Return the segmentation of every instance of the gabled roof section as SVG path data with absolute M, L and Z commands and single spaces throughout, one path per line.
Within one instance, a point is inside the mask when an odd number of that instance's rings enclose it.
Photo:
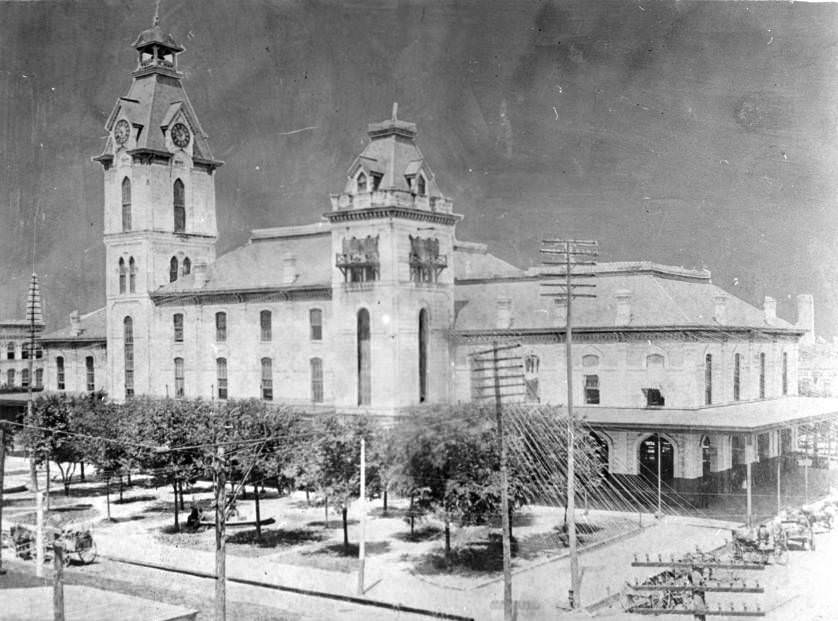
M 579 298 L 574 301 L 574 324 L 580 328 L 642 329 L 649 328 L 744 329 L 794 331 L 794 325 L 778 318 L 766 323 L 765 312 L 712 284 L 708 270 L 690 270 L 646 262 L 599 263 L 594 269 L 597 277 L 584 280 L 595 284 L 596 298 Z M 543 274 L 541 268 L 529 271 L 518 277 L 476 278 L 471 282 L 459 274 L 454 297 L 460 309 L 454 328 L 463 331 L 493 329 L 496 324 L 497 298 L 511 299 L 512 330 L 537 330 L 564 329 L 564 307 L 541 295 L 545 291 L 541 283 L 557 280 Z M 629 294 L 630 320 L 617 326 L 617 293 Z M 725 319 L 721 324 L 715 317 L 717 300 L 722 298 L 725 306 Z
M 325 225 L 315 225 L 254 230 L 248 243 L 219 257 L 216 262 L 207 267 L 206 280 L 200 287 L 196 282 L 196 270 L 194 266 L 192 273 L 157 289 L 152 295 L 163 297 L 176 294 L 198 294 L 210 292 L 222 292 L 233 293 L 240 291 L 325 287 L 331 287 L 331 234 Z M 294 258 L 294 276 L 290 281 L 284 277 L 283 260 Z
M 39 338 L 42 342 L 57 341 L 78 341 L 82 342 L 101 341 L 105 341 L 107 337 L 106 326 L 106 308 L 102 307 L 79 317 L 79 325 L 77 331 L 71 324 L 54 331 L 43 335 Z
M 520 277 L 524 275 L 523 271 L 495 256 L 489 253 L 485 244 L 469 242 L 464 242 L 457 240 L 454 244 L 454 274 L 455 280 L 483 279 L 490 279 L 516 277 Z

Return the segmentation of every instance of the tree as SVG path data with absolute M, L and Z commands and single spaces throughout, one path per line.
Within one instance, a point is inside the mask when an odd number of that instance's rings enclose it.
M 132 453 L 131 444 L 138 436 L 134 435 L 128 424 L 130 420 L 122 415 L 118 406 L 102 397 L 91 401 L 91 407 L 86 409 L 79 423 L 79 428 L 84 435 L 81 443 L 82 459 L 95 465 L 100 475 L 104 477 L 106 486 L 107 519 L 111 520 L 110 505 L 110 483 L 114 472 L 121 472 Z
M 311 447 L 318 479 L 318 486 L 327 498 L 334 498 L 341 506 L 345 552 L 349 550 L 347 513 L 350 499 L 358 496 L 360 489 L 360 446 L 362 437 L 370 448 L 370 454 L 374 455 L 374 445 L 375 427 L 367 416 L 355 416 L 345 421 L 333 415 L 317 420 L 313 426 L 314 440 Z M 369 494 L 373 494 L 380 489 L 379 464 L 375 459 L 367 461 L 366 478 Z

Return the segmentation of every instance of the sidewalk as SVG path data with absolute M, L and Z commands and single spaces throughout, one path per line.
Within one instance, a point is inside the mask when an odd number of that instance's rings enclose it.
M 643 530 L 631 536 L 580 555 L 582 604 L 587 606 L 621 590 L 624 582 L 647 576 L 651 570 L 631 568 L 632 555 L 682 554 L 698 547 L 705 551 L 721 545 L 733 526 L 729 523 L 676 517 L 667 517 Z M 467 616 L 477 619 L 503 619 L 503 582 L 498 580 L 470 590 L 452 590 L 426 582 L 403 572 L 385 573 L 385 568 L 372 557 L 367 560 L 366 583 L 366 598 L 389 603 Z M 344 596 L 356 596 L 357 575 L 275 562 L 267 558 L 253 559 L 227 555 L 227 577 L 264 582 L 299 589 L 326 592 Z M 518 618 L 522 620 L 551 620 L 570 612 L 566 610 L 569 579 L 569 559 L 565 557 L 516 573 L 513 577 L 513 597 L 518 603 Z M 99 553 L 115 558 L 172 566 L 181 569 L 212 573 L 214 566 L 214 553 L 174 547 L 166 547 L 144 536 L 98 531 L 96 537 Z

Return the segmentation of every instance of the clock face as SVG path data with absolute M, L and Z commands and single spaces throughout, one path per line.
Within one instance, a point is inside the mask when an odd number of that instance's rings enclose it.
M 122 118 L 116 125 L 114 131 L 114 137 L 116 142 L 120 145 L 124 145 L 127 141 L 129 136 L 130 128 L 128 122 Z
M 183 123 L 176 123 L 171 130 L 171 135 L 173 143 L 180 148 L 184 148 L 190 143 L 190 133 L 188 128 Z

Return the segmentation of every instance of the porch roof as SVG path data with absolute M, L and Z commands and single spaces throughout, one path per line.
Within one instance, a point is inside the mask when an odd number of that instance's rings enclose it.
M 757 432 L 838 417 L 838 399 L 832 398 L 790 396 L 776 399 L 750 401 L 696 408 L 642 408 L 586 406 L 574 408 L 577 417 L 592 426 L 609 428 L 692 431 L 697 432 L 728 432 L 732 433 Z

